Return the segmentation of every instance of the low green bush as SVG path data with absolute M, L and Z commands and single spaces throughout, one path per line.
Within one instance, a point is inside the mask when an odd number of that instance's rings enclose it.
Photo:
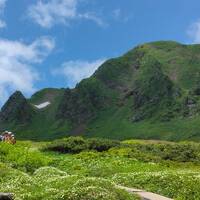
M 95 138 L 91 139 L 85 139 L 81 137 L 71 137 L 67 138 L 54 141 L 46 146 L 44 149 L 45 150 L 56 151 L 62 153 L 73 153 L 71 154 L 79 153 L 83 151 L 90 151 L 92 150 L 100 152 L 106 151 L 113 147 L 119 146 L 120 144 L 120 142 L 119 141 L 104 139 Z
M 94 178 L 84 177 L 76 175 L 69 175 L 55 168 L 48 167 L 44 167 L 39 169 L 35 172 L 33 176 L 28 175 L 24 173 L 18 173 L 18 176 L 13 176 L 13 180 L 9 179 L 5 182 L 0 182 L 0 191 L 5 192 L 11 192 L 15 194 L 15 200 L 36 200 L 40 199 L 51 200 L 107 200 L 134 200 L 139 199 L 135 196 L 130 194 L 123 190 L 117 189 L 114 184 L 110 181 L 102 178 Z M 13 170 L 13 174 L 16 172 Z
M 160 156 L 149 154 L 151 153 L 146 153 L 135 148 L 126 147 L 122 147 L 118 148 L 114 147 L 109 150 L 109 154 L 118 156 L 123 157 L 134 159 L 137 161 L 148 162 L 161 162 L 162 160 L 162 158 L 158 157 Z
M 80 152 L 88 149 L 88 145 L 86 141 L 81 137 L 69 137 L 64 139 L 56 140 L 49 144 L 43 149 L 45 150 L 56 151 L 62 153 L 78 153 Z
M 133 196 L 122 190 L 116 188 L 116 186 L 110 181 L 105 179 L 99 178 L 84 178 L 79 180 L 73 185 L 73 189 L 75 192 L 75 194 L 71 193 L 74 196 L 71 196 L 71 199 L 75 200 L 79 200 L 79 199 L 83 200 L 87 200 L 89 199 L 94 200 L 92 199 L 99 200 L 132 200 L 137 199 L 137 198 Z M 78 199 L 77 197 L 78 195 Z
M 35 150 L 33 150 L 29 147 L 25 147 L 18 145 L 12 145 L 5 143 L 0 143 L 0 162 L 6 163 L 11 167 L 16 168 L 14 169 L 19 169 L 25 172 L 33 172 L 37 169 L 43 166 L 48 166 L 52 161 L 52 159 L 46 156 L 40 152 Z
M 142 158 L 148 157 L 153 160 L 156 161 L 166 160 L 178 162 L 200 162 L 200 144 L 191 142 L 177 143 L 150 143 L 124 142 L 123 145 L 124 147 L 132 149 L 132 152 L 137 152 L 141 157 Z
M 116 140 L 103 139 L 99 138 L 91 138 L 93 139 L 88 139 L 87 142 L 88 142 L 89 150 L 95 150 L 99 152 L 107 151 L 111 148 L 115 147 L 119 147 L 120 146 L 120 142 Z

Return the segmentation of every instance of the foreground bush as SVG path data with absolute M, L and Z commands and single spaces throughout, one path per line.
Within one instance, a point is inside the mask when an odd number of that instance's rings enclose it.
M 71 200 L 80 200 L 78 199 L 85 200 L 90 200 L 88 199 L 95 200 L 128 200 L 139 199 L 135 197 L 122 190 L 115 188 L 115 185 L 109 181 L 105 179 L 97 178 L 85 178 L 77 181 L 74 185 L 72 190 L 74 191 L 69 193 L 72 195 L 69 195 Z
M 51 159 L 40 152 L 38 151 L 33 151 L 31 148 L 27 147 L 22 147 L 18 145 L 12 145 L 4 143 L 0 143 L 0 162 L 6 163 L 10 166 L 14 168 L 19 169 L 26 172 L 33 172 L 37 169 L 43 166 L 46 166 L 50 164 L 52 160 Z
M 48 152 L 38 151 L 44 144 L 32 144 L 24 142 L 18 142 L 16 146 L 0 143 L 0 192 L 11 192 L 15 194 L 17 200 L 36 200 L 40 199 L 51 200 L 87 200 L 112 199 L 121 200 L 138 199 L 125 192 L 122 190 L 116 189 L 114 183 L 125 186 L 143 189 L 150 191 L 179 200 L 200 200 L 200 177 L 198 160 L 200 155 L 199 144 L 195 143 L 185 143 L 131 142 L 122 142 L 120 145 L 118 141 L 99 139 L 84 139 L 80 137 L 72 137 L 50 143 L 46 143 L 48 147 L 56 144 L 56 147 L 68 147 L 62 152 L 70 152 L 70 154 L 60 154 L 56 152 Z M 79 154 L 73 155 L 77 152 Z
M 114 184 L 106 179 L 98 178 L 88 178 L 80 176 L 73 175 L 71 176 L 55 168 L 47 167 L 43 168 L 39 169 L 34 173 L 34 176 L 30 176 L 23 173 L 18 173 L 18 176 L 13 176 L 13 180 L 9 179 L 5 182 L 0 180 L 0 191 L 5 192 L 11 192 L 15 194 L 15 200 L 36 200 L 40 199 L 51 200 L 109 200 L 135 200 L 139 198 L 133 196 L 122 190 L 116 189 Z M 13 170 L 13 174 L 15 174 L 16 170 Z M 4 177 L 4 180 L 7 178 L 9 177 Z

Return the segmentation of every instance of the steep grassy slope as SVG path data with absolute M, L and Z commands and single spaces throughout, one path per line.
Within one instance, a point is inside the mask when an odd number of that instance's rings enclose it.
M 27 102 L 28 106 L 32 108 L 34 115 L 29 113 L 32 119 L 21 127 L 21 119 L 12 126 L 14 120 L 11 120 L 6 124 L 8 128 L 14 128 L 20 138 L 43 139 L 49 139 L 59 137 L 66 135 L 77 135 L 81 134 L 89 136 L 94 136 L 116 138 L 122 139 L 135 137 L 138 138 L 149 138 L 173 140 L 182 140 L 189 139 L 199 140 L 200 138 L 200 76 L 200 45 L 184 45 L 171 41 L 166 42 L 162 41 L 140 45 L 119 58 L 108 60 L 95 72 L 93 76 L 80 82 L 74 89 L 45 89 L 33 95 Z M 33 105 L 42 103 L 48 101 L 52 103 L 49 106 L 40 110 L 36 109 Z M 6 116 L 3 108 L 0 117 Z M 4 119 L 0 124 L 1 128 L 4 123 Z
M 123 57 L 129 58 L 129 66 L 135 66 L 131 62 L 131 58 L 134 57 L 135 53 L 142 52 L 137 65 L 138 66 L 135 72 L 132 76 L 132 88 L 126 88 L 129 90 L 121 102 L 120 106 L 101 112 L 96 119 L 92 120 L 89 126 L 88 135 L 101 136 L 121 139 L 134 137 L 141 138 L 149 138 L 174 140 L 189 139 L 199 139 L 199 124 L 200 120 L 199 115 L 199 95 L 200 53 L 199 45 L 189 46 L 183 45 L 173 42 L 157 42 L 143 45 L 131 51 Z M 123 92 L 120 93 L 122 96 Z
M 56 120 L 56 115 L 58 107 L 59 104 L 64 93 L 64 89 L 60 89 L 48 88 L 40 91 L 36 93 L 29 99 L 29 103 L 32 105 L 38 105 L 42 103 L 47 101 L 51 103 L 50 105 L 42 109 L 39 109 L 35 108 L 35 109 L 37 113 L 32 120 L 32 123 L 25 128 L 25 132 L 27 132 L 27 138 L 25 135 L 25 138 L 34 139 L 51 139 L 64 136 L 69 129 L 69 124 L 68 122 L 64 120 L 60 121 L 61 120 Z M 24 137 L 24 131 L 20 131 L 21 135 L 21 137 Z
M 25 101 L 26 108 L 15 106 L 18 101 L 20 102 L 20 100 L 13 99 L 12 96 L 16 96 L 16 93 L 12 95 L 10 99 L 7 103 L 2 109 L 0 117 L 6 115 L 8 119 L 8 122 L 4 120 L 0 122 L 2 129 L 10 129 L 17 133 L 17 137 L 24 139 L 26 138 L 35 140 L 40 139 L 50 139 L 64 136 L 64 132 L 69 129 L 68 123 L 60 122 L 59 120 L 55 120 L 56 111 L 61 98 L 64 92 L 64 89 L 58 89 L 48 88 L 37 92 L 30 98 Z M 52 104 L 42 109 L 38 109 L 34 106 L 48 101 Z M 27 114 L 27 106 L 30 110 L 29 113 L 29 121 L 22 122 L 21 117 L 25 118 Z M 4 107 L 7 107 L 13 111 L 8 115 Z M 17 116 L 14 112 L 15 110 L 19 111 Z M 14 105 L 11 108 L 10 104 Z
M 13 127 L 19 126 L 23 126 L 31 123 L 32 119 L 36 113 L 35 113 L 33 108 L 32 107 L 28 102 L 21 92 L 17 91 L 12 95 L 10 97 L 4 106 L 2 107 L 0 117 L 0 122 L 1 126 L 0 129 L 2 130 L 7 128 L 8 127 L 15 128 Z

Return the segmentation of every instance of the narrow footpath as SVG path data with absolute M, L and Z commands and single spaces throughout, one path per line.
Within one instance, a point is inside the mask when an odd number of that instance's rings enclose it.
M 136 194 L 140 197 L 141 197 L 142 200 L 174 200 L 154 193 L 143 191 L 145 190 L 140 190 L 132 188 L 130 188 L 122 186 L 117 186 L 118 188 L 126 190 L 127 192 Z

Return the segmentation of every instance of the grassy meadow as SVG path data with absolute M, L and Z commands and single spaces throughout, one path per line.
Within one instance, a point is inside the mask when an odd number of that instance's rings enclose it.
M 16 200 L 37 200 L 41 199 L 50 200 L 128 200 L 136 200 L 140 198 L 125 191 L 117 188 L 116 185 L 131 187 L 154 192 L 178 200 L 196 200 L 200 199 L 200 144 L 192 142 L 183 142 L 179 143 L 151 141 L 137 140 L 118 141 L 114 140 L 98 139 L 93 138 L 89 139 L 85 139 L 80 137 L 72 137 L 48 142 L 43 142 L 19 141 L 14 146 L 0 142 L 0 192 L 10 192 L 14 194 Z

